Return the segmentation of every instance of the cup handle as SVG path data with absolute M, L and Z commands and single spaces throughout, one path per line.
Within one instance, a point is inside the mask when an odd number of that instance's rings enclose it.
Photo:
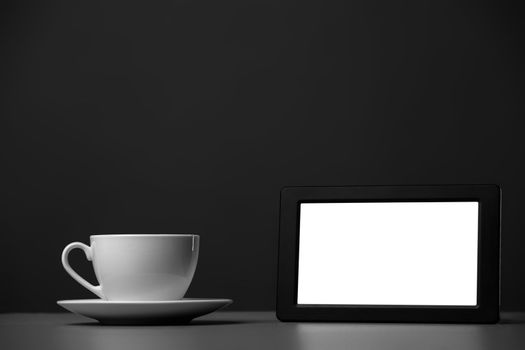
M 83 250 L 85 254 L 88 261 L 92 261 L 92 248 L 82 243 L 78 242 L 73 242 L 65 247 L 62 253 L 61 260 L 64 268 L 68 274 L 80 284 L 93 293 L 99 297 L 105 299 L 100 285 L 95 286 L 88 282 L 72 269 L 70 265 L 68 260 L 68 256 L 71 251 L 76 248 Z

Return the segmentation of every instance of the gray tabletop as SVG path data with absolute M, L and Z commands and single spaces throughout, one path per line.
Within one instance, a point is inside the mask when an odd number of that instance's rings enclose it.
M 276 320 L 274 312 L 218 312 L 195 320 L 191 324 L 182 326 L 104 326 L 85 318 L 71 314 L 0 314 L 0 349 L 116 349 L 142 349 L 272 349 L 316 349 L 320 350 L 339 349 L 427 349 L 459 349 L 463 350 L 476 349 L 525 349 L 525 313 L 504 313 L 500 324 L 488 325 L 410 324 L 319 323 L 282 323 Z

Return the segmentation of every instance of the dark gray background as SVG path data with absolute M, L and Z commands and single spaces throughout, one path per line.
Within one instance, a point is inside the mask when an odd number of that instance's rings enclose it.
M 525 193 L 525 131 L 524 11 L 512 2 L 418 1 L 409 2 L 387 1 L 280 0 L 194 1 L 51 0 L 2 2 L 0 47 L 1 193 L 0 275 L 2 280 L 0 311 L 34 311 L 57 310 L 56 299 L 93 297 L 63 272 L 59 259 L 62 248 L 71 241 L 87 241 L 91 232 L 196 232 L 202 235 L 201 258 L 188 297 L 233 297 L 237 309 L 273 309 L 275 301 L 279 189 L 285 185 L 313 185 L 499 183 L 503 188 L 502 299 L 503 309 L 525 309 L 525 265 L 522 258 L 525 242 L 523 205 Z M 94 278 L 90 267 L 78 251 L 71 260 L 81 273 Z

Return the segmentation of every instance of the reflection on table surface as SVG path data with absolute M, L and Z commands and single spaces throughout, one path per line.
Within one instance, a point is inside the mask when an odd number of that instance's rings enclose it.
M 390 324 L 336 323 L 284 323 L 277 321 L 273 312 L 217 312 L 182 326 L 169 325 L 157 326 L 104 326 L 85 318 L 71 314 L 0 314 L 0 349 L 7 349 L 97 349 L 183 349 L 309 349 L 463 349 L 525 349 L 525 313 L 503 313 L 501 323 L 492 325 L 452 324 Z

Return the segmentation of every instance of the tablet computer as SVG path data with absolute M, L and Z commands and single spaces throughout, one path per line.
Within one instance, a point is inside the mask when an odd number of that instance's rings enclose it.
M 449 322 L 486 323 L 497 322 L 499 316 L 500 188 L 495 185 L 435 185 L 431 186 L 360 186 L 338 187 L 286 187 L 281 192 L 277 318 L 284 321 L 351 321 L 374 322 Z

